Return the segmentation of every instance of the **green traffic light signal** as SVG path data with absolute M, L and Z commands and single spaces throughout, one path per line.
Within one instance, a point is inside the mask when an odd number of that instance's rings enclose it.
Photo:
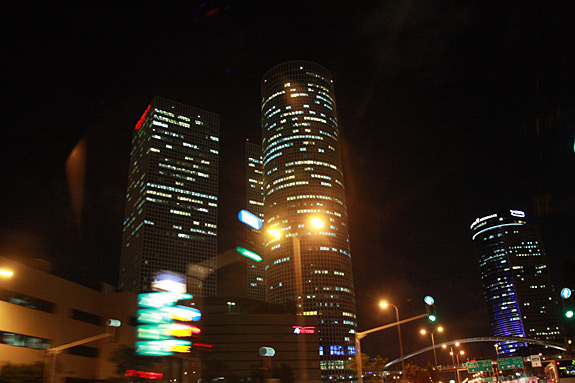
M 426 304 L 426 309 L 428 317 L 428 321 L 432 323 L 436 321 L 437 319 L 435 308 L 435 301 L 431 296 L 427 296 L 423 299 Z
M 572 310 L 567 310 L 565 313 L 566 318 L 569 318 L 570 319 L 574 317 L 574 311 Z

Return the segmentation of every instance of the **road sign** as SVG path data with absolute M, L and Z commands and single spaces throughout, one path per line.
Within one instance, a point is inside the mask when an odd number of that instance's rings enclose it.
M 467 369 L 469 373 L 473 373 L 487 371 L 493 371 L 492 365 L 492 361 L 490 360 L 480 360 L 478 361 L 471 361 L 467 363 Z
M 524 359 L 520 356 L 516 357 L 512 357 L 499 359 L 497 360 L 498 366 L 500 370 L 525 368 L 524 367 L 523 360 Z
M 531 355 L 530 359 L 531 359 L 532 368 L 533 367 L 542 367 L 541 355 Z
M 496 382 L 496 378 L 494 377 L 482 377 L 484 378 L 480 378 L 480 382 L 484 383 L 489 382 Z

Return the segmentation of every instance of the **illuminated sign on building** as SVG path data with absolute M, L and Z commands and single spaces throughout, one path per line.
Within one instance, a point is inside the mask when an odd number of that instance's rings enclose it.
M 190 307 L 178 305 L 169 309 L 174 319 L 182 321 L 198 321 L 201 317 L 201 313 L 198 309 Z
M 135 130 L 139 130 L 142 125 L 143 124 L 148 113 L 151 107 L 151 105 L 150 104 L 143 114 L 137 123 L 135 127 Z
M 482 222 L 489 219 L 497 217 L 497 214 L 492 214 L 481 218 L 477 218 L 472 224 L 470 227 L 470 229 L 473 229 L 473 227 L 481 222 Z
M 198 327 L 174 322 L 174 320 L 191 321 L 200 319 L 202 313 L 194 308 L 176 305 L 179 299 L 190 299 L 192 295 L 169 292 L 157 292 L 153 293 L 138 294 L 138 302 L 141 308 L 137 312 L 138 325 L 136 329 L 137 336 L 136 351 L 137 355 L 160 356 L 166 356 L 175 353 L 189 353 L 192 345 L 192 341 L 174 338 L 177 337 L 189 337 L 197 334 L 201 331 Z
M 185 293 L 186 291 L 185 277 L 180 274 L 168 271 L 161 271 L 154 275 L 154 278 L 151 284 L 152 290 L 157 291 L 166 291 L 176 293 Z
M 169 334 L 176 337 L 190 337 L 198 334 L 202 331 L 198 327 L 180 323 L 173 323 L 173 324 L 169 326 L 168 331 L 169 329 Z
M 314 326 L 308 326 L 304 327 L 300 326 L 292 326 L 294 330 L 293 331 L 294 334 L 314 334 L 315 332 L 316 327 Z
M 525 217 L 525 213 L 523 211 L 515 210 L 510 210 L 510 214 L 513 216 L 518 217 Z
M 133 370 L 126 370 L 125 375 L 126 376 L 133 377 L 137 377 L 154 380 L 158 380 L 162 378 L 163 377 L 163 373 L 152 372 Z
M 198 309 L 186 306 L 177 305 L 178 301 L 193 299 L 192 295 L 186 293 L 185 279 L 183 275 L 167 271 L 160 271 L 154 277 L 152 284 L 152 289 L 161 291 L 156 292 L 139 294 L 138 299 L 139 308 L 137 312 L 138 324 L 136 330 L 138 340 L 136 344 L 136 354 L 152 356 L 166 356 L 176 353 L 187 353 L 191 351 L 192 341 L 177 338 L 188 338 L 202 332 L 198 327 L 176 322 L 174 321 L 198 321 L 201 317 L 201 313 Z

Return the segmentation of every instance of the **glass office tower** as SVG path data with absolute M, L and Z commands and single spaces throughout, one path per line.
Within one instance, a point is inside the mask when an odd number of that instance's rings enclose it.
M 545 252 L 538 227 L 527 223 L 523 211 L 511 210 L 506 212 L 493 214 L 476 219 L 471 226 L 473 238 L 479 259 L 484 294 L 487 304 L 492 336 L 505 336 L 524 337 L 543 340 L 558 340 L 562 333 L 558 315 L 558 303 L 547 264 Z M 510 342 L 501 342 L 498 347 L 499 355 L 506 356 L 517 354 L 519 347 L 526 347 L 526 343 Z
M 123 232 L 119 288 L 139 293 L 150 291 L 151 279 L 155 272 L 165 269 L 188 276 L 188 291 L 194 295 L 213 296 L 216 292 L 216 236 L 217 232 L 218 184 L 219 115 L 162 98 L 155 97 L 136 125 L 133 136 Z
M 275 66 L 264 75 L 261 83 L 262 97 L 262 122 L 263 176 L 265 230 L 277 229 L 282 237 L 265 236 L 264 255 L 267 301 L 273 303 L 296 301 L 298 313 L 318 317 L 322 379 L 350 380 L 353 372 L 344 367 L 349 358 L 355 354 L 354 337 L 356 330 L 355 301 L 342 164 L 333 80 L 330 72 L 318 64 L 302 61 L 294 61 Z M 311 218 L 320 218 L 324 224 L 320 229 L 310 226 Z

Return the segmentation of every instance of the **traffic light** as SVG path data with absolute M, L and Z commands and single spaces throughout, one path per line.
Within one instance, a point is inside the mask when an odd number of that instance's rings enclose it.
M 432 323 L 437 321 L 437 317 L 435 309 L 434 299 L 430 296 L 427 296 L 423 299 L 426 304 L 426 308 L 428 319 L 428 321 Z
M 567 319 L 572 319 L 575 315 L 573 304 L 571 298 L 572 292 L 573 291 L 568 288 L 563 288 L 560 293 L 562 298 L 563 298 L 563 302 L 564 314 Z

